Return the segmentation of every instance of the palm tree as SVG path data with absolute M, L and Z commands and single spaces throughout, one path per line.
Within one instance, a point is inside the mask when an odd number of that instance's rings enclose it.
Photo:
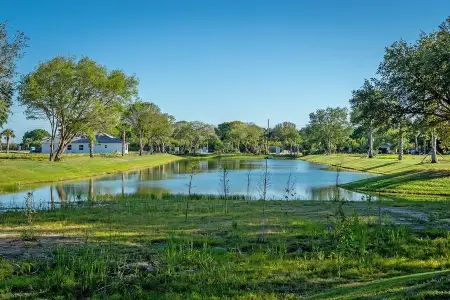
M 5 136 L 6 142 L 6 153 L 9 153 L 10 139 L 15 137 L 14 131 L 10 129 L 6 129 L 0 134 L 4 136 Z

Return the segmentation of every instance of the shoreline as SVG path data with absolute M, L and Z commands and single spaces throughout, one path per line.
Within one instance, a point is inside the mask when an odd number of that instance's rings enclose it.
M 174 155 L 166 154 L 147 155 L 139 157 L 138 155 L 128 154 L 130 156 L 109 158 L 99 157 L 93 158 L 91 162 L 97 165 L 94 167 L 101 167 L 101 162 L 117 162 L 122 164 L 115 168 L 110 168 L 105 164 L 105 171 L 98 170 L 86 171 L 87 172 L 80 176 L 58 177 L 60 173 L 52 174 L 48 171 L 44 175 L 54 175 L 56 176 L 40 180 L 26 179 L 23 181 L 17 180 L 17 179 L 11 182 L 0 182 L 0 194 L 14 193 L 24 188 L 46 184 L 62 182 L 73 181 L 98 177 L 141 169 L 154 167 L 185 159 Z M 32 168 L 44 168 L 50 166 L 63 167 L 67 167 L 63 170 L 66 172 L 74 169 L 73 162 L 79 160 L 83 160 L 84 163 L 86 159 L 92 159 L 87 156 L 77 156 L 61 162 L 36 161 L 28 160 L 12 160 L 5 162 L 0 161 L 0 171 L 4 172 L 8 172 L 8 168 L 14 167 L 18 168 L 22 166 L 14 166 L 14 163 L 21 163 L 26 165 L 28 163 L 38 163 Z

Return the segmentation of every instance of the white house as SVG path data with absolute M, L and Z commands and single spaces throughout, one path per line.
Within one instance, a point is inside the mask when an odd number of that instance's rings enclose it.
M 97 141 L 94 145 L 94 153 L 116 153 L 114 152 L 122 153 L 122 140 L 119 138 L 115 138 L 109 135 L 104 134 L 100 135 L 95 135 Z M 89 153 L 89 139 L 86 137 L 76 137 L 68 144 L 66 148 L 65 153 L 79 154 L 80 153 Z M 42 153 L 50 153 L 50 139 L 48 138 L 43 140 L 42 145 Z M 55 138 L 55 149 L 59 142 L 59 138 Z M 128 147 L 129 143 L 126 143 L 125 148 L 125 153 L 128 153 Z

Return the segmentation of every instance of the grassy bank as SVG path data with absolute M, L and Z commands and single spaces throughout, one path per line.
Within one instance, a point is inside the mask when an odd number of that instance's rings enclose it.
M 150 167 L 182 159 L 176 156 L 165 154 L 140 156 L 133 154 L 123 156 L 112 156 L 98 155 L 92 159 L 87 155 L 66 155 L 63 161 L 59 162 L 47 162 L 47 156 L 39 154 L 13 154 L 9 155 L 3 154 L 0 157 L 0 189 L 3 191 L 10 191 L 32 184 L 76 179 L 91 176 L 101 175 L 141 168 Z
M 336 203 L 317 201 L 263 201 L 228 200 L 229 213 L 225 215 L 223 198 L 201 196 L 190 200 L 187 222 L 185 218 L 185 197 L 166 195 L 159 199 L 152 196 L 129 195 L 124 197 L 103 197 L 109 201 L 89 202 L 81 206 L 69 206 L 33 214 L 29 223 L 29 215 L 19 212 L 8 212 L 0 215 L 0 298 L 16 297 L 81 299 L 91 297 L 95 299 L 294 299 L 303 297 L 320 299 L 389 298 L 411 299 L 440 296 L 444 299 L 450 297 L 450 278 L 446 271 L 450 266 L 450 237 L 448 233 L 450 210 L 447 202 L 431 203 L 431 207 L 417 203 L 399 203 L 394 207 L 386 203 L 346 203 L 340 217 L 336 217 Z
M 360 155 L 313 155 L 300 158 L 306 161 L 333 166 L 340 166 L 343 168 L 360 171 L 381 174 L 380 176 L 343 185 L 342 186 L 349 189 L 362 191 L 388 193 L 425 195 L 450 196 L 450 157 L 443 159 L 437 164 L 431 164 L 429 160 L 422 163 L 423 156 L 405 155 L 404 161 L 399 161 L 396 156 L 392 155 L 380 156 L 370 159 Z

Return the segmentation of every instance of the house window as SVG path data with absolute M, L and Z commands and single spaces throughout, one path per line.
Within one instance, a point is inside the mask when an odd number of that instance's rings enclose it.
M 105 145 L 105 148 L 107 148 L 107 145 Z
M 79 150 L 84 150 L 84 145 L 79 145 Z
M 68 145 L 67 148 L 68 151 L 71 151 L 72 149 L 72 145 Z

